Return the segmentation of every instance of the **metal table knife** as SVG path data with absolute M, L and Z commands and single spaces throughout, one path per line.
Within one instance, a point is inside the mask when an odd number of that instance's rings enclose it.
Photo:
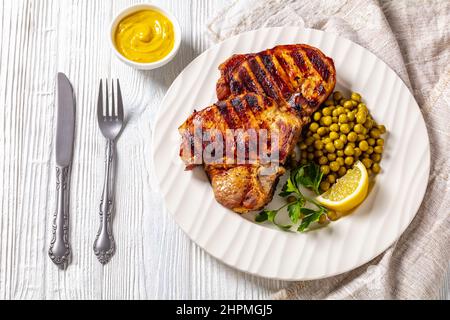
M 69 185 L 70 168 L 73 152 L 74 131 L 75 123 L 75 100 L 72 86 L 64 73 L 58 73 L 57 78 L 57 122 L 55 151 L 56 157 L 56 190 L 57 194 L 56 201 L 56 208 L 52 228 L 52 237 L 49 250 L 49 255 L 52 261 L 58 266 L 63 269 L 67 267 L 70 257 L 71 251 L 69 243 L 69 195 L 70 183 Z

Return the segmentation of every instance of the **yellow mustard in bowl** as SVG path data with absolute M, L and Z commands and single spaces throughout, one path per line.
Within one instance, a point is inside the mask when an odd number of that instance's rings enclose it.
M 127 16 L 119 22 L 116 30 L 114 39 L 117 50 L 126 58 L 135 62 L 144 63 L 154 62 L 162 59 L 170 53 L 174 47 L 175 37 L 173 23 L 164 15 L 158 11 L 149 9 L 135 12 Z

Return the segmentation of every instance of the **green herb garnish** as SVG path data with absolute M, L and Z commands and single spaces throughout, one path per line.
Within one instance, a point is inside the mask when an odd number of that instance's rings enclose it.
M 317 194 L 320 195 L 319 186 L 323 176 L 319 166 L 314 163 L 309 163 L 309 164 L 302 166 L 291 171 L 290 176 L 284 185 L 279 195 L 283 197 L 287 197 L 291 198 L 290 202 L 275 210 L 271 210 L 265 209 L 258 213 L 254 221 L 261 222 L 268 221 L 273 223 L 278 227 L 284 230 L 290 229 L 293 225 L 281 225 L 277 223 L 275 219 L 277 214 L 286 206 L 290 219 L 294 225 L 301 221 L 297 231 L 302 232 L 307 231 L 311 223 L 318 221 L 321 215 L 327 213 L 327 209 L 320 204 L 315 200 L 302 194 L 299 188 L 301 186 L 305 187 L 313 191 Z M 314 205 L 315 209 L 305 207 L 306 202 Z

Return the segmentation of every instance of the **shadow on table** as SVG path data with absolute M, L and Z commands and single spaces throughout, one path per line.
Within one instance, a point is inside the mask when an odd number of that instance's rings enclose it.
M 161 67 L 153 70 L 147 70 L 140 71 L 145 78 L 151 82 L 156 82 L 159 88 L 163 89 L 166 92 L 175 79 L 185 67 L 201 53 L 200 50 L 196 49 L 189 43 L 183 40 L 182 40 L 179 51 L 172 61 Z

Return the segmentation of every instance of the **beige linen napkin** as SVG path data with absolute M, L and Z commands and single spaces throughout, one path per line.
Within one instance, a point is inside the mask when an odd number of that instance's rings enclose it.
M 303 299 L 340 299 L 344 298 L 375 299 L 400 299 L 437 298 L 443 277 L 449 265 L 450 257 L 450 184 L 449 180 L 450 136 L 450 1 L 412 1 L 404 0 L 381 3 L 375 0 L 304 1 L 286 0 L 239 0 L 233 2 L 217 14 L 208 25 L 208 34 L 215 43 L 231 36 L 245 31 L 272 26 L 304 26 L 336 33 L 364 46 L 386 62 L 409 86 L 420 106 L 426 122 L 431 145 L 431 170 L 428 187 L 422 204 L 415 218 L 400 239 L 381 255 L 365 265 L 348 273 L 321 280 L 298 282 L 276 294 L 274 298 Z

